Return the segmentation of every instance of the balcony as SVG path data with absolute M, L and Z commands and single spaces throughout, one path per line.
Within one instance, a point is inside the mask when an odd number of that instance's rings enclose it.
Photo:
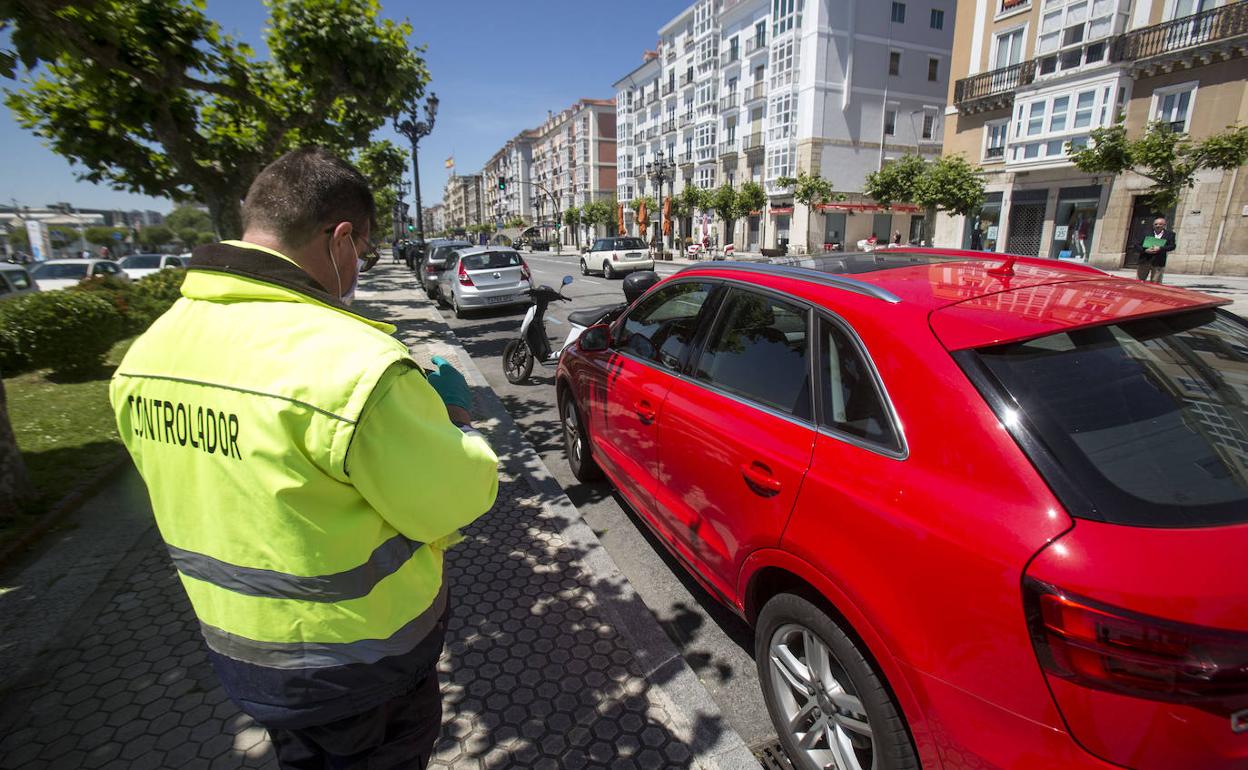
M 1000 160 L 1004 160 L 1005 146 L 987 147 L 984 154 L 985 161 Z
M 730 48 L 721 54 L 720 62 L 721 66 L 727 66 L 740 60 L 739 48 Z
M 721 112 L 734 109 L 739 105 L 737 93 L 733 92 L 722 97 L 719 102 L 719 108 Z
M 686 73 L 680 77 L 680 85 L 682 88 L 686 86 L 692 85 L 694 79 L 692 73 Z
M 663 85 L 662 90 L 662 95 L 665 97 L 670 95 L 675 92 L 675 88 L 674 83 L 669 82 Z
M 662 123 L 662 131 L 664 134 L 676 132 L 677 122 L 675 117 L 669 118 Z
M 690 152 L 682 152 L 678 157 L 678 164 L 683 166 L 688 165 L 693 165 L 693 154 Z
M 744 91 L 744 103 L 748 104 L 752 102 L 765 99 L 767 94 L 767 88 L 765 83 L 757 83 Z
M 730 156 L 735 156 L 738 152 L 737 148 L 739 144 L 734 140 L 730 140 L 720 144 L 719 149 L 719 153 L 721 157 Z
M 1028 60 L 1010 66 L 978 74 L 971 77 L 958 80 L 955 84 L 954 95 L 954 102 L 962 114 L 966 114 L 1008 107 L 1013 104 L 1014 91 L 1020 87 L 1031 84 L 1035 80 L 1036 66 L 1035 60 Z
M 632 108 L 635 113 L 643 113 L 645 110 L 645 103 L 639 99 L 633 104 Z
M 1244 55 L 1248 46 L 1248 1 L 1241 1 L 1123 34 L 1114 39 L 1110 49 L 1110 61 L 1130 63 L 1133 74 L 1169 71 L 1177 64 L 1192 65 Z
M 754 37 L 747 39 L 745 46 L 745 55 L 748 57 L 767 49 L 766 40 L 763 38 Z
M 658 89 L 652 89 L 651 93 L 646 102 L 648 104 L 656 104 L 659 100 L 659 94 Z
M 742 149 L 748 153 L 755 153 L 763 151 L 763 136 L 762 132 L 756 132 L 742 137 Z
M 665 56 L 667 62 L 672 62 L 676 59 L 677 55 L 677 50 L 674 44 L 666 47 L 666 51 Z
M 652 126 L 646 130 L 645 134 L 645 138 L 648 140 L 656 139 L 659 135 L 660 130 L 658 126 Z
M 685 113 L 678 119 L 680 129 L 689 126 L 693 121 L 694 117 L 692 113 Z

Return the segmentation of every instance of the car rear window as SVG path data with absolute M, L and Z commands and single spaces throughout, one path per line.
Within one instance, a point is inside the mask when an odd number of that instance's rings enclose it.
M 521 262 L 519 254 L 515 252 L 498 251 L 462 256 L 462 263 L 465 270 L 488 270 L 519 266 Z
M 78 263 L 60 264 L 46 263 L 35 268 L 33 273 L 37 279 L 81 279 L 86 277 L 88 265 L 84 263 Z
M 621 238 L 616 241 L 615 249 L 645 249 L 646 247 L 645 243 L 640 239 L 636 238 Z
M 1060 333 L 1022 342 L 981 349 L 974 353 L 1017 406 L 1018 413 L 1002 415 L 1006 425 L 1020 424 L 1035 437 L 1092 507 L 1082 514 L 1119 524 L 1159 527 L 1217 526 L 1248 521 L 1248 325 L 1225 311 L 1204 310 Z

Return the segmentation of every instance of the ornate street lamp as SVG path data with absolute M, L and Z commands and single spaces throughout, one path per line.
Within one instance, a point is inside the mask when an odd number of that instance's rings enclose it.
M 662 190 L 664 181 L 669 182 L 669 197 L 674 197 L 674 183 L 676 164 L 672 159 L 666 157 L 661 149 L 655 152 L 655 160 L 646 163 L 646 174 L 648 178 L 654 181 L 659 198 L 655 209 L 662 210 Z M 660 228 L 662 222 L 660 213 Z M 669 247 L 673 244 L 664 244 Z M 671 237 L 674 239 L 674 232 Z
M 418 119 L 419 107 L 418 101 L 413 101 L 406 116 L 394 116 L 393 125 L 395 131 L 409 138 L 412 148 L 413 172 L 418 238 L 423 247 L 425 239 L 423 224 L 423 210 L 421 200 L 418 164 L 418 142 L 433 130 L 438 104 L 437 95 L 431 93 L 425 106 L 426 119 L 422 121 Z

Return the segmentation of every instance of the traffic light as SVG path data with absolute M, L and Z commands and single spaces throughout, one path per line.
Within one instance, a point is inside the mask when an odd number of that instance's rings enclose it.
M 409 233 L 414 231 L 415 228 L 413 224 L 409 223 L 408 225 L 407 223 L 407 230 Z
M 506 191 L 507 179 L 505 176 L 500 176 L 498 179 L 498 190 L 502 191 Z

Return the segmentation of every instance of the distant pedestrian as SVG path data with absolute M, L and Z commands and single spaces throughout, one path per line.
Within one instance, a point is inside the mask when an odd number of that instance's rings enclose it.
M 896 245 L 901 245 L 902 241 L 902 235 L 900 230 L 896 230 L 893 235 L 891 242 L 891 244 Z
M 1159 216 L 1154 220 L 1152 230 L 1143 237 L 1135 247 L 1139 253 L 1139 261 L 1137 267 L 1137 276 L 1139 280 L 1161 284 L 1163 280 L 1168 254 L 1177 248 L 1175 231 L 1167 229 L 1167 219 Z
M 462 374 L 436 356 L 434 373 L 424 374 L 389 324 L 366 318 L 350 306 L 359 275 L 379 258 L 369 236 L 376 226 L 374 198 L 364 177 L 353 166 L 317 147 L 288 152 L 258 174 L 242 206 L 243 238 L 196 248 L 176 304 L 131 346 L 111 382 L 110 395 L 122 438 L 147 486 L 156 520 L 200 625 L 210 660 L 227 694 L 270 733 L 281 768 L 425 768 L 441 729 L 441 698 L 436 667 L 443 648 L 449 606 L 442 556 L 464 526 L 492 507 L 498 489 L 497 458 L 470 421 L 471 394 Z

